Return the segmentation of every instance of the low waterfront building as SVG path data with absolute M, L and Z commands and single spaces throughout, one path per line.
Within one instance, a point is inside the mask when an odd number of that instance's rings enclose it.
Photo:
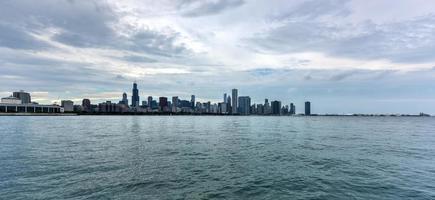
M 31 97 L 29 93 L 25 92 L 22 90 L 21 90 L 17 92 L 13 92 L 13 97 L 15 97 L 21 100 L 21 104 L 30 104 L 31 102 Z
M 57 105 L 48 105 L 30 104 L 20 104 L 22 103 L 17 104 L 5 103 L 0 103 L 0 113 L 61 113 L 61 107 Z

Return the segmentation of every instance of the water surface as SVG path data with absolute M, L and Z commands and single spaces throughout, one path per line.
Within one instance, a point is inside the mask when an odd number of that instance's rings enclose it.
M 0 117 L 0 199 L 435 199 L 435 119 L 411 117 L 272 117 L 188 116 L 74 116 L 70 117 Z

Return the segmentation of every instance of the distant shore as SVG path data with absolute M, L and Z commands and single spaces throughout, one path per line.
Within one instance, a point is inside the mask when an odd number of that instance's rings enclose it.
M 227 114 L 205 113 L 166 113 L 154 112 L 150 113 L 130 112 L 124 113 L 0 113 L 0 116 L 264 116 L 287 117 L 432 117 L 428 114 L 417 114 L 419 115 L 413 114 L 319 114 L 305 115 L 301 114 L 293 115 L 254 115 L 256 114 L 248 115 L 237 115 Z

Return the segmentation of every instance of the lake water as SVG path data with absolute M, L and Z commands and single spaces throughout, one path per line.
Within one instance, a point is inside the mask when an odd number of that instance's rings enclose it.
M 435 199 L 435 118 L 401 117 L 274 117 L 188 116 L 74 116 L 70 117 L 0 117 L 0 199 Z

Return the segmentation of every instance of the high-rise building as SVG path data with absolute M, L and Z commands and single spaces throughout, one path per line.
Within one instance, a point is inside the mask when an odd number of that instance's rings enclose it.
M 86 112 L 91 112 L 92 108 L 91 105 L 91 101 L 88 99 L 83 99 L 82 102 L 83 111 Z
M 295 115 L 296 111 L 295 105 L 292 103 L 290 105 L 290 109 L 289 114 L 291 115 Z
M 237 114 L 238 102 L 237 103 L 238 99 L 238 90 L 236 89 L 232 89 L 232 114 Z
M 232 109 L 231 105 L 232 99 L 231 101 L 231 96 L 228 95 L 227 99 L 226 103 L 227 101 L 226 105 L 227 107 L 226 111 L 227 109 L 227 113 L 231 113 L 232 110 L 231 107 Z
M 290 106 L 286 105 L 282 107 L 282 109 L 281 113 L 284 115 L 288 115 L 289 113 L 289 107 Z
M 263 114 L 270 114 L 271 113 L 271 109 L 268 99 L 265 99 L 264 108 Z
M 22 104 L 30 104 L 31 102 L 31 97 L 29 93 L 25 92 L 22 90 L 18 91 L 20 92 L 13 92 L 13 97 L 17 97 L 16 98 L 20 99 Z
M 224 93 L 223 99 L 223 103 L 227 103 L 227 93 Z
M 167 97 L 159 97 L 159 107 L 160 111 L 164 111 L 165 112 L 169 111 Z
M 73 101 L 69 100 L 62 100 L 61 103 L 61 107 L 63 107 L 65 112 L 73 112 L 74 110 L 74 105 Z
M 178 96 L 173 96 L 172 99 L 172 112 L 177 112 L 177 108 L 179 107 L 179 101 Z
M 130 106 L 134 107 L 138 107 L 140 106 L 139 103 L 140 102 L 139 91 L 137 87 L 137 83 L 135 82 L 133 83 L 132 96 L 132 105 Z
M 192 109 L 195 109 L 195 95 L 191 95 L 191 103 Z
M 148 102 L 148 106 L 151 110 L 152 107 L 151 104 L 153 100 L 152 96 L 148 96 L 147 101 L 148 99 L 147 104 Z
M 223 114 L 227 114 L 228 112 L 227 111 L 227 107 L 228 109 L 227 103 L 219 103 L 218 105 L 219 109 L 219 113 Z
M 275 115 L 281 115 L 281 102 L 279 101 L 273 101 L 271 102 L 271 106 L 272 114 Z
M 305 115 L 311 115 L 311 103 L 308 101 L 306 101 L 305 104 Z
M 249 96 L 241 96 L 239 97 L 238 98 L 238 103 L 239 105 L 238 110 L 241 115 L 248 115 L 250 114 L 251 104 L 251 100 Z
M 128 106 L 128 101 L 127 94 L 124 92 L 122 96 L 122 100 L 118 102 L 120 103 L 118 104 L 120 104 Z
M 122 101 L 124 105 L 128 105 L 128 100 L 127 95 L 124 91 Z

